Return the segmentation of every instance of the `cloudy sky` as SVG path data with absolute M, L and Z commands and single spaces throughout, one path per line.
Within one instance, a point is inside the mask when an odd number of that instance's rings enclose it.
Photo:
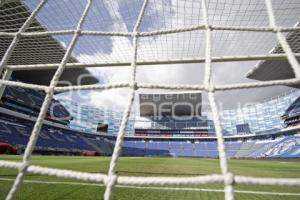
M 138 60 L 159 60 L 204 57 L 205 53 L 205 30 L 143 38 L 139 38 Z M 149 1 L 139 31 L 152 31 L 203 24 L 200 1 L 167 1 Z M 105 1 L 94 1 L 84 24 L 84 30 L 128 32 L 132 31 L 143 2 L 138 0 Z M 233 0 L 209 0 L 207 2 L 209 23 L 215 26 L 268 26 L 268 19 L 264 1 L 258 0 L 247 1 Z M 276 36 L 272 33 L 221 31 L 212 31 L 212 56 L 233 56 L 267 54 L 277 43 Z M 111 37 L 81 36 L 72 54 L 78 61 L 86 64 L 101 63 L 132 61 L 132 38 L 120 37 Z M 203 80 L 204 64 L 180 64 L 176 65 L 137 66 L 137 82 L 167 84 L 201 84 Z M 56 2 L 50 1 L 38 16 L 38 20 L 50 30 L 65 30 L 75 28 L 85 5 L 83 0 L 75 4 L 70 0 Z M 123 108 L 126 103 L 128 89 L 115 89 L 103 91 L 86 91 L 78 93 L 60 94 L 58 98 L 69 97 L 90 105 L 109 107 L 117 109 Z M 218 101 L 222 102 L 226 108 L 233 108 L 239 103 L 257 102 L 291 89 L 286 87 L 273 87 L 269 88 L 221 92 L 217 94 Z M 243 62 L 213 63 L 213 81 L 217 84 L 225 84 L 247 82 L 254 82 L 243 76 L 258 63 L 253 61 Z M 300 12 L 300 6 L 297 1 L 289 0 L 274 0 L 273 6 L 277 24 L 281 26 L 293 26 L 299 20 Z M 130 67 L 115 67 L 113 68 L 89 68 L 92 74 L 99 79 L 100 83 L 112 83 L 129 81 Z M 67 46 L 71 40 L 72 36 L 57 36 L 56 38 L 63 46 Z M 140 94 L 149 90 L 139 90 Z M 32 8 L 34 3 L 28 3 Z M 150 92 L 163 92 L 155 90 Z

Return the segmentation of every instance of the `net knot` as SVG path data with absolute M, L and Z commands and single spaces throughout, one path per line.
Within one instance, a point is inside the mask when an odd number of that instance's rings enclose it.
M 139 35 L 139 33 L 135 31 L 136 32 L 132 32 L 131 36 L 134 37 L 140 36 Z
M 74 34 L 81 35 L 82 31 L 81 29 L 78 29 L 74 32 L 76 33 Z
M 117 175 L 111 175 L 109 176 L 108 176 L 106 181 L 106 185 L 115 185 L 117 181 L 117 177 L 118 179 Z
M 272 32 L 276 33 L 281 32 L 281 28 L 277 27 L 273 27 L 272 30 L 273 28 Z
M 21 32 L 17 32 L 15 35 L 16 38 L 19 39 L 21 38 L 21 34 L 23 34 Z
M 212 26 L 208 24 L 206 26 L 205 24 L 205 29 L 208 30 L 212 30 Z
M 135 82 L 131 84 L 130 87 L 135 90 L 136 90 L 140 87 L 138 87 L 138 84 L 139 83 Z
M 215 90 L 215 89 L 214 85 L 210 84 L 206 84 L 204 87 L 205 91 L 210 92 L 214 92 Z
M 45 88 L 45 93 L 50 94 L 54 93 L 54 89 L 55 90 L 53 86 L 52 86 Z
M 26 172 L 29 166 L 29 162 L 28 161 L 24 161 L 26 162 L 23 162 L 19 168 L 19 171 L 24 173 L 25 172 Z
M 234 183 L 234 177 L 232 173 L 226 173 L 224 177 L 224 181 L 225 185 L 233 185 Z

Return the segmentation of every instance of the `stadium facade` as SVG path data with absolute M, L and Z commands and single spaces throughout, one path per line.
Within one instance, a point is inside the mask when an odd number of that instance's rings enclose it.
M 281 118 L 285 111 L 300 95 L 300 91 L 295 89 L 294 89 L 273 98 L 264 100 L 264 101 L 242 106 L 236 109 L 225 110 L 221 110 L 220 113 L 221 122 L 225 135 L 240 135 L 252 133 L 260 134 L 266 131 L 277 131 L 285 127 L 283 120 Z M 202 112 L 201 116 L 188 120 L 178 120 L 166 117 L 166 116 L 160 120 L 154 119 L 150 117 L 140 116 L 140 113 L 132 113 L 126 131 L 126 135 L 133 136 L 138 130 L 138 136 L 143 131 L 147 130 L 154 135 L 162 134 L 172 126 L 173 126 L 173 133 L 175 129 L 183 129 L 181 132 L 177 130 L 176 137 L 193 136 L 187 132 L 195 127 L 205 127 L 208 129 L 201 133 L 208 133 L 203 136 L 214 135 L 214 128 L 211 113 L 207 112 Z M 107 124 L 108 128 L 107 135 L 114 135 L 118 132 L 123 113 L 107 109 L 103 107 L 96 107 L 88 105 L 83 105 L 71 100 L 61 99 L 60 101 L 71 114 L 73 118 L 69 125 L 70 127 L 74 129 L 91 133 L 97 133 L 97 125 L 100 123 Z M 249 130 L 244 130 L 238 127 L 249 127 Z M 159 129 L 161 132 L 157 133 Z
M 296 89 L 295 90 L 291 90 L 285 93 L 262 102 L 257 103 L 246 106 L 241 107 L 237 109 L 225 110 L 220 112 L 221 122 L 224 129 L 226 133 L 234 135 L 234 134 L 238 134 L 237 125 L 242 124 L 249 124 L 250 130 L 251 132 L 256 133 L 275 130 L 279 130 L 283 128 L 284 124 L 281 118 L 285 111 L 300 95 L 300 91 Z
M 96 133 L 98 124 L 107 124 L 108 126 L 107 134 L 112 135 L 116 135 L 118 132 L 122 117 L 122 112 L 113 111 L 104 107 L 98 107 L 87 105 L 81 104 L 74 101 L 62 98 L 63 99 L 59 99 L 60 103 L 68 110 L 73 118 L 69 125 L 71 129 L 72 128 L 76 130 L 83 131 L 89 133 Z M 128 126 L 126 131 L 128 135 L 133 134 L 134 130 L 134 115 L 131 115 Z
M 127 134 L 124 139 L 122 156 L 170 156 L 201 157 L 218 158 L 218 147 L 216 138 L 213 132 L 208 132 L 214 128 L 207 125 L 211 122 L 209 116 L 203 112 L 196 124 L 194 120 L 186 121 L 186 126 L 177 125 L 183 121 L 175 121 L 169 118 L 155 119 L 146 119 L 136 115 L 131 118 L 131 122 Z M 68 107 L 61 104 L 57 100 L 53 100 L 50 105 L 54 105 L 53 110 L 49 109 L 36 145 L 34 152 L 42 154 L 90 154 L 111 155 L 113 151 L 116 135 L 120 122 L 122 113 L 87 107 L 79 112 L 79 114 L 85 113 L 86 124 L 80 124 L 82 127 L 90 125 L 96 126 L 107 123 L 109 128 L 106 134 L 102 132 L 98 133 L 79 130 L 78 125 L 77 130 L 71 127 L 76 127 L 76 117 L 81 116 L 72 114 L 72 110 L 68 111 Z M 276 115 L 276 120 L 270 121 L 274 126 L 278 126 L 280 130 L 265 130 L 241 135 L 237 134 L 225 136 L 225 144 L 228 157 L 239 158 L 251 157 L 294 158 L 300 157 L 300 142 L 299 127 L 294 125 L 299 116 L 299 103 L 296 99 L 299 95 L 298 91 L 291 91 L 291 92 L 261 103 L 263 105 L 269 105 L 269 109 L 272 110 L 275 104 L 275 100 L 279 102 L 285 102 L 277 106 L 278 110 L 272 112 L 265 109 L 259 113 L 270 112 L 269 115 Z M 20 152 L 23 152 L 27 144 L 43 99 L 45 98 L 45 93 L 32 90 L 8 86 L 5 91 L 1 100 L 0 115 L 0 142 L 12 145 Z M 174 135 L 167 134 L 137 135 L 138 125 L 133 123 L 139 119 L 141 122 L 147 122 L 151 127 L 140 126 L 147 130 L 161 131 L 166 130 L 172 133 L 174 128 L 180 131 Z M 251 130 L 251 124 L 245 116 L 244 121 L 236 122 L 235 125 L 238 130 Z M 97 112 L 99 120 L 94 125 L 90 121 Z M 198 135 L 198 131 L 190 127 L 198 127 L 200 121 L 203 133 Z M 280 116 L 284 117 L 283 122 L 288 128 L 279 127 L 281 125 L 279 120 Z M 162 123 L 172 123 L 173 128 L 169 130 L 170 126 Z M 249 127 L 242 125 L 246 123 L 250 123 Z M 75 108 L 76 104 L 72 104 L 71 108 Z M 289 126 L 290 119 L 294 122 Z M 156 127 L 155 123 L 160 125 L 160 127 Z M 260 105 L 256 107 L 260 110 Z M 284 107 L 285 103 L 289 106 Z M 189 134 L 183 134 L 189 131 Z

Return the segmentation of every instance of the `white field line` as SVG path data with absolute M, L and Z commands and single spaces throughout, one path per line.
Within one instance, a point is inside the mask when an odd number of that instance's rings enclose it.
M 188 191 L 192 191 L 213 192 L 217 192 L 222 193 L 225 191 L 221 189 L 212 189 L 198 188 L 194 188 L 164 187 L 151 187 L 135 186 L 117 185 L 116 187 L 122 188 L 141 189 L 163 190 L 173 190 Z M 41 184 L 53 184 L 58 185 L 56 184 L 65 185 L 72 185 L 91 186 L 95 186 L 99 187 L 100 186 L 104 186 L 104 184 L 91 183 L 73 182 L 54 181 L 50 181 L 30 180 L 25 180 L 22 182 L 26 183 Z M 240 190 L 235 190 L 235 193 L 251 194 L 266 195 L 270 195 L 291 196 L 300 196 L 300 193 L 292 193 L 272 192 L 260 191 Z M 10 181 L 10 182 L 14 181 L 14 179 L 6 178 L 0 178 L 0 181 Z

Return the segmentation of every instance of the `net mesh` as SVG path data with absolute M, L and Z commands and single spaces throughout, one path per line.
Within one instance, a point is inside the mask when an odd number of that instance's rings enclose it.
M 145 0 L 126 4 L 126 13 L 122 16 L 117 12 L 118 8 L 117 3 L 113 1 L 97 1 L 94 6 L 92 0 L 80 1 L 67 8 L 69 12 L 61 12 L 57 9 L 66 1 L 32 1 L 26 5 L 33 9 L 30 13 L 17 1 L 0 1 L 0 6 L 8 5 L 1 11 L 3 19 L 12 21 L 1 26 L 0 36 L 2 59 L 0 65 L 0 69 L 3 74 L 0 84 L 27 88 L 45 91 L 46 95 L 25 151 L 22 162 L 0 161 L 0 167 L 19 169 L 18 174 L 6 198 L 8 200 L 13 199 L 21 185 L 25 175 L 29 173 L 68 178 L 105 184 L 106 188 L 104 196 L 105 200 L 112 199 L 113 188 L 117 184 L 131 186 L 145 186 L 196 185 L 212 183 L 223 183 L 225 199 L 230 200 L 234 199 L 234 184 L 274 185 L 285 186 L 300 186 L 300 179 L 268 178 L 258 178 L 233 175 L 230 171 L 226 156 L 223 136 L 215 98 L 216 91 L 283 85 L 299 84 L 300 70 L 298 61 L 297 46 L 286 39 L 287 32 L 296 32 L 300 30 L 299 26 L 294 26 L 295 20 L 299 15 L 299 2 L 293 1 L 248 1 L 245 5 L 236 0 L 229 3 L 222 1 L 180 1 L 166 6 L 164 1 L 160 2 Z M 135 96 L 135 91 L 140 88 L 155 89 L 188 90 L 196 90 L 207 92 L 212 112 L 217 137 L 221 174 L 191 177 L 160 177 L 116 176 L 116 169 L 121 150 L 126 127 Z M 46 113 L 55 92 L 90 89 L 110 89 L 113 88 L 130 88 L 129 99 L 123 115 L 122 121 L 111 160 L 108 174 L 94 173 L 88 173 L 35 166 L 30 164 L 30 157 L 37 141 Z M 287 59 L 293 70 L 295 78 L 261 82 L 221 85 L 216 85 L 211 81 L 212 61 L 223 61 L 259 60 L 262 59 Z M 136 65 L 151 64 L 190 63 L 205 62 L 204 83 L 199 85 L 166 85 L 137 83 L 136 78 Z M 65 68 L 70 67 L 83 67 L 87 64 L 94 67 L 131 65 L 131 82 L 123 83 L 57 87 L 57 83 Z M 32 70 L 42 68 L 57 69 L 49 86 L 44 86 L 18 82 L 8 80 L 13 70 Z M 100 54 L 92 59 L 88 54 L 96 45 L 107 45 L 107 39 L 112 40 L 117 47 L 119 54 Z M 258 49 L 256 43 L 267 42 L 274 43 L 279 42 L 281 48 L 274 54 L 266 54 L 267 49 Z M 62 36 L 66 50 L 64 55 L 52 53 L 57 48 L 52 42 L 52 37 L 57 39 Z M 42 22 L 50 16 L 55 16 L 54 20 L 44 22 L 48 27 L 43 27 L 36 19 Z M 37 45 L 45 51 L 37 52 L 32 57 L 28 51 L 33 51 Z M 76 56 L 80 52 L 84 52 L 78 63 L 72 58 L 72 54 Z M 110 14 L 97 14 L 105 6 Z M 125 18 L 127 26 L 119 22 L 121 18 Z M 115 22 L 113 26 L 109 23 L 112 17 Z

